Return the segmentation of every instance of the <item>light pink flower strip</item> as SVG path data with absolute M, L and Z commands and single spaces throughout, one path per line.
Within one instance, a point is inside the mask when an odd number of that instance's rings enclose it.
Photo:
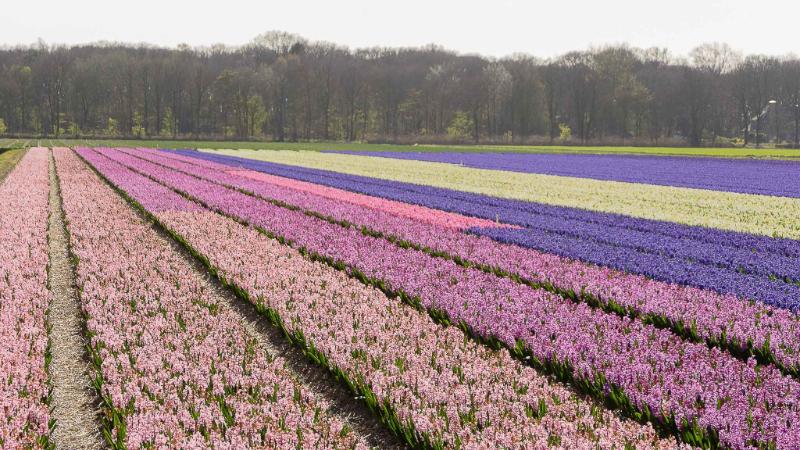
M 49 292 L 47 288 L 48 245 L 47 238 L 49 195 L 48 149 L 32 147 L 0 186 L 0 448 L 39 448 L 45 444 L 49 434 L 48 381 L 45 364 L 45 354 L 47 347 L 46 312 L 49 302 Z

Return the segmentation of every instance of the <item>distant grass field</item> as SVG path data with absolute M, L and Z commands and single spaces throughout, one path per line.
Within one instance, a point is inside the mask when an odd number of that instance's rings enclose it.
M 36 143 L 35 141 L 26 139 L 0 139 L 0 151 L 11 149 L 22 148 L 27 148 L 35 145 Z
M 25 153 L 25 149 L 0 149 L 0 183 L 4 180 L 7 174 L 13 169 L 16 164 L 22 157 Z
M 672 147 L 615 147 L 593 146 L 528 146 L 482 145 L 403 145 L 327 142 L 307 142 L 299 143 L 277 142 L 229 141 L 187 141 L 165 140 L 95 140 L 53 139 L 27 140 L 0 139 L 0 148 L 25 147 L 34 145 L 51 146 L 100 146 L 123 147 L 236 149 L 293 150 L 321 151 L 330 150 L 369 151 L 464 152 L 496 152 L 606 154 L 629 154 L 671 156 L 698 156 L 711 157 L 800 159 L 800 149 L 748 148 L 706 148 Z

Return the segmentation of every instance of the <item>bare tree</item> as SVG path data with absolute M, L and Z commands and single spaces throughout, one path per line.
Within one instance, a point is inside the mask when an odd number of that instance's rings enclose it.
M 291 33 L 270 31 L 241 47 L 224 46 L 163 48 L 109 43 L 74 46 L 49 46 L 42 42 L 30 47 L 0 48 L 0 115 L 7 133 L 26 135 L 123 136 L 153 136 L 291 140 L 300 139 L 398 141 L 433 141 L 553 142 L 564 126 L 582 143 L 655 143 L 715 145 L 762 143 L 767 134 L 767 118 L 774 119 L 776 141 L 791 139 L 800 147 L 800 59 L 749 55 L 746 59 L 723 43 L 700 44 L 683 60 L 660 48 L 640 49 L 617 45 L 570 53 L 545 61 L 526 54 L 497 59 L 455 53 L 434 45 L 417 48 L 372 48 L 351 50 L 328 43 L 312 42 Z

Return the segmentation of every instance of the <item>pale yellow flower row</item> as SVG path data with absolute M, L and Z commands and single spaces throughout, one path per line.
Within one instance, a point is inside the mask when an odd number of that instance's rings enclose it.
M 513 199 L 620 214 L 641 218 L 667 221 L 777 237 L 800 239 L 800 199 L 631 183 L 481 169 L 441 163 L 302 151 L 232 150 L 203 150 L 271 162 L 432 186 Z

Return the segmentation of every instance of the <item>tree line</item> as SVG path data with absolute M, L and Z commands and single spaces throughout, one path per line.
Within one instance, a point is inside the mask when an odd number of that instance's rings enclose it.
M 780 146 L 800 144 L 800 58 L 740 54 L 724 44 L 703 44 L 684 57 L 676 57 L 661 48 L 640 49 L 622 45 L 575 51 L 547 60 L 524 54 L 498 59 L 452 52 L 440 47 L 351 49 L 325 42 L 313 42 L 285 32 L 267 32 L 242 47 L 218 46 L 194 48 L 184 45 L 174 48 L 106 43 L 72 46 L 37 44 L 31 46 L 0 48 L 0 134 L 21 136 L 171 138 L 373 141 L 377 142 L 592 143 L 648 145 L 749 145 L 771 141 Z

